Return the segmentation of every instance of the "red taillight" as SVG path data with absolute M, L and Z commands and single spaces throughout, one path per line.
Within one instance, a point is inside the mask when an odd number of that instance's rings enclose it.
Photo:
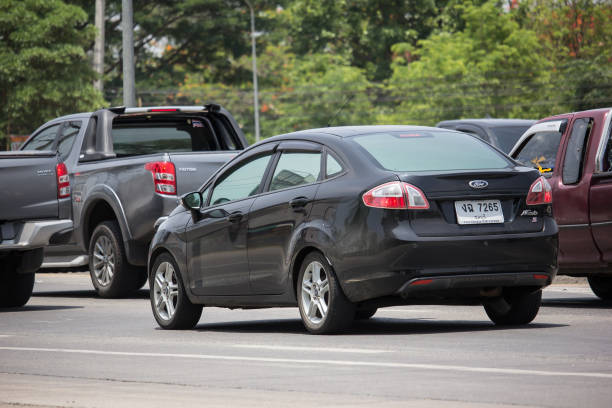
M 429 205 L 424 193 L 418 188 L 410 184 L 397 181 L 383 184 L 372 189 L 365 193 L 362 197 L 364 204 L 370 207 L 390 209 L 428 209 Z
M 64 163 L 58 163 L 56 166 L 57 188 L 57 194 L 58 198 L 65 198 L 70 196 L 70 185 L 68 172 L 66 167 Z
M 540 177 L 534 181 L 530 187 L 526 200 L 526 205 L 539 205 L 548 204 L 552 203 L 552 189 L 550 185 L 544 177 Z
M 147 110 L 149 111 L 147 112 L 177 112 L 181 110 L 177 108 L 152 108 Z
M 538 274 L 534 274 L 533 276 L 535 279 L 542 280 L 548 279 L 548 275 Z
M 173 162 L 151 162 L 145 164 L 145 169 L 149 170 L 152 173 L 155 186 L 155 191 L 160 194 L 169 195 L 176 195 L 176 177 L 175 168 Z

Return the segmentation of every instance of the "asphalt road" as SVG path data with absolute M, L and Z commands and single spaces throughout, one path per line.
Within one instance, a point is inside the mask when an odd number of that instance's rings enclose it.
M 38 274 L 34 295 L 25 308 L 0 311 L 0 407 L 166 407 L 181 406 L 229 407 L 238 406 L 268 407 L 359 406 L 406 407 L 612 407 L 612 304 L 602 303 L 582 284 L 554 285 L 545 292 L 545 303 L 534 323 L 523 328 L 497 328 L 491 324 L 481 307 L 431 306 L 404 306 L 379 310 L 373 319 L 356 324 L 346 335 L 311 336 L 301 326 L 297 309 L 229 310 L 214 308 L 206 309 L 196 330 L 177 332 L 159 330 L 152 316 L 146 290 L 131 298 L 118 300 L 96 299 L 87 274 Z

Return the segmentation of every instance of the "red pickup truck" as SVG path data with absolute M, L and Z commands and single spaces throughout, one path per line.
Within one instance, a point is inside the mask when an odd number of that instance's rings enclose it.
M 612 107 L 559 115 L 542 119 L 528 129 L 521 137 L 510 152 L 510 156 L 523 164 L 536 167 L 547 177 L 553 192 L 553 213 L 559 227 L 559 274 L 575 276 L 586 276 L 594 293 L 602 299 L 612 300 L 612 144 L 611 133 Z

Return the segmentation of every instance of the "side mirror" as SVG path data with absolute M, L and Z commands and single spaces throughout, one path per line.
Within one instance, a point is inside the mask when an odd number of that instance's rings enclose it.
M 180 198 L 180 202 L 182 206 L 189 210 L 194 211 L 199 211 L 201 207 L 203 199 L 201 193 L 196 191 L 186 194 Z

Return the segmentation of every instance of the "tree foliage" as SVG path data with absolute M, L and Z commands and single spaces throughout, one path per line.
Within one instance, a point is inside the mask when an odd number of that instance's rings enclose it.
M 405 44 L 395 44 L 394 49 L 398 55 L 393 64 L 393 74 L 389 82 L 390 93 L 400 101 L 399 106 L 388 118 L 393 121 L 407 121 L 431 125 L 440 120 L 463 117 L 538 117 L 550 112 L 551 106 L 539 103 L 541 96 L 547 92 L 552 64 L 542 55 L 543 49 L 534 32 L 520 27 L 511 14 L 502 12 L 492 1 L 479 6 L 467 5 L 462 8 L 461 20 L 465 22 L 464 30 L 455 33 L 440 32 L 420 42 L 416 50 Z M 408 60 L 404 57 L 406 53 L 417 56 L 415 61 Z
M 27 133 L 47 120 L 60 115 L 91 109 L 103 104 L 101 96 L 95 92 L 92 86 L 94 75 L 84 51 L 94 37 L 93 28 L 86 25 L 87 16 L 81 9 L 58 0 L 3 0 L 0 4 L 0 112 L 0 132 L 5 136 L 11 133 Z
M 612 6 L 608 0 L 250 0 L 255 9 L 261 127 L 263 137 L 300 129 L 329 125 L 395 123 L 435 124 L 438 120 L 482 116 L 537 118 L 567 111 L 612 105 Z M 201 104 L 214 100 L 233 112 L 249 138 L 253 135 L 253 94 L 249 7 L 244 0 L 133 0 L 137 101 L 144 105 L 173 104 Z M 89 84 L 93 76 L 85 57 L 93 48 L 94 2 L 89 0 L 4 0 L 0 6 L 0 80 L 3 111 L 0 124 L 5 134 L 7 127 L 30 130 L 56 114 L 90 108 L 102 103 Z M 105 99 L 114 104 L 122 104 L 121 0 L 106 0 Z

